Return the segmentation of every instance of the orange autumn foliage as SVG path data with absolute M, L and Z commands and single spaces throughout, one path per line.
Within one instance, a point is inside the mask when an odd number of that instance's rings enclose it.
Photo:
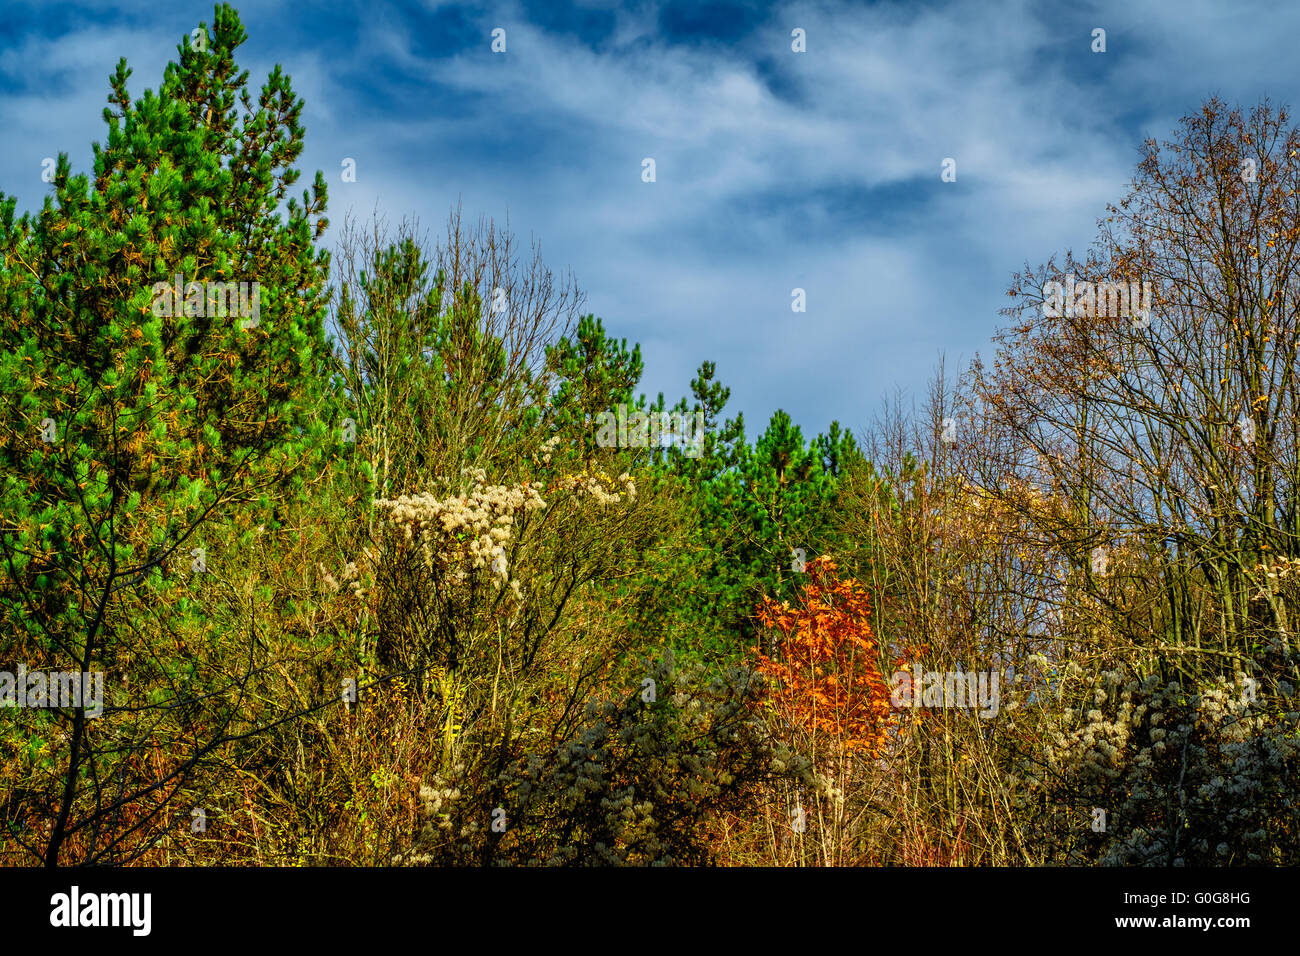
M 799 608 L 765 597 L 758 610 L 759 621 L 780 633 L 778 659 L 769 658 L 757 647 L 753 649 L 758 659 L 757 669 L 772 680 L 771 701 L 790 725 L 815 737 L 829 735 L 837 741 L 846 753 L 859 752 L 871 758 L 881 754 L 891 713 L 889 689 L 878 667 L 878 645 L 870 625 L 871 607 L 869 595 L 852 579 L 837 579 L 835 562 L 824 556 L 809 563 Z

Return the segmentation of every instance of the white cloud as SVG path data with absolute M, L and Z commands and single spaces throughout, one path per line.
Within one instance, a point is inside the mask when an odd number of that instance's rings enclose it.
M 897 382 L 920 392 L 938 349 L 966 357 L 987 346 L 1011 271 L 1069 247 L 1087 246 L 1106 202 L 1121 198 L 1137 157 L 1137 125 L 1162 137 L 1211 90 L 1250 96 L 1259 81 L 1288 93 L 1296 12 L 1242 4 L 1228 17 L 1206 1 L 1046 10 L 1025 0 L 937 6 L 804 2 L 777 10 L 738 45 L 667 43 L 657 34 L 656 8 L 584 0 L 584 8 L 615 10 L 614 34 L 595 48 L 529 24 L 516 4 L 478 15 L 483 45 L 448 56 L 423 56 L 435 41 L 405 29 L 398 7 L 368 4 L 343 63 L 315 51 L 310 18 L 241 12 L 259 56 L 245 64 L 259 83 L 274 60 L 282 62 L 308 106 L 304 180 L 321 167 L 330 183 L 335 224 L 349 207 L 366 216 L 378 201 L 391 220 L 416 213 L 435 235 L 459 196 L 469 217 L 509 215 L 516 233 L 539 236 L 552 269 L 572 267 L 613 334 L 646 344 L 645 391 L 679 397 L 702 359 L 713 359 L 754 429 L 782 404 L 811 433 L 835 417 L 856 428 Z M 4 96 L 4 122 L 17 143 L 64 143 L 88 157 L 112 66 L 124 52 L 136 69 L 131 91 L 155 87 L 178 39 L 172 16 L 165 25 L 75 32 L 55 41 L 32 37 L 0 53 L 0 70 L 41 77 L 68 70 L 77 93 Z M 366 100 L 343 79 L 369 69 L 400 74 L 414 104 L 428 88 L 483 106 L 466 115 L 429 95 L 427 113 Z M 4 186 L 32 206 L 42 190 L 23 183 L 39 174 L 27 155 L 0 158 Z M 1108 28 L 1108 53 L 1087 59 L 1091 25 Z M 789 312 L 789 290 L 797 284 L 810 290 L 807 315 Z M 825 196 L 858 196 L 856 220 L 825 204 Z M 789 31 L 795 24 L 807 30 L 808 53 L 791 53 Z M 508 53 L 489 53 L 490 29 L 508 28 Z M 358 183 L 340 184 L 339 160 L 358 159 Z M 643 156 L 657 159 L 658 183 L 639 181 Z M 957 159 L 958 182 L 940 182 L 940 161 Z M 759 67 L 769 61 L 783 76 L 774 92 Z

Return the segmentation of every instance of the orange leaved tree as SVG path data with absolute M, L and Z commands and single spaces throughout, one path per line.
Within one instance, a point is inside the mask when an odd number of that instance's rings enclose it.
M 779 721 L 795 739 L 793 743 L 810 757 L 822 785 L 814 806 L 818 824 L 820 856 L 829 864 L 843 863 L 856 814 L 851 808 L 861 805 L 846 792 L 854 787 L 854 757 L 877 758 L 884 750 L 891 717 L 889 688 L 879 668 L 879 649 L 870 623 L 871 597 L 853 578 L 838 579 L 834 561 L 825 555 L 807 564 L 807 578 L 797 607 L 765 597 L 758 610 L 759 621 L 778 633 L 773 659 L 756 646 L 757 669 L 770 679 L 769 700 Z M 791 809 L 791 830 L 798 835 L 808 829 L 807 814 L 801 798 Z M 795 842 L 797 856 L 805 857 L 801 839 Z

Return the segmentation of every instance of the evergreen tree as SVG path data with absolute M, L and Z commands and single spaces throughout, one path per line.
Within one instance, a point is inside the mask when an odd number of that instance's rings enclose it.
M 639 344 L 628 350 L 626 339 L 617 340 L 607 337 L 602 321 L 594 315 L 586 315 L 580 320 L 574 339 L 564 338 L 547 350 L 548 362 L 560 379 L 551 403 L 550 426 L 563 442 L 571 442 L 579 460 L 589 467 L 595 456 L 598 415 L 614 412 L 618 404 L 644 409 L 646 402 L 633 403 L 633 391 L 644 370 Z
M 802 579 L 803 566 L 819 554 L 840 549 L 844 544 L 835 517 L 841 470 L 862 459 L 852 438 L 834 422 L 829 433 L 806 445 L 801 432 L 786 412 L 778 410 L 753 447 L 744 442 L 742 422 L 730 422 L 723 433 L 733 446 L 727 450 L 721 441 L 715 447 L 715 470 L 702 485 L 698 500 L 699 540 L 713 552 L 703 587 L 696 592 L 700 602 L 697 613 L 715 635 L 714 649 L 729 655 L 756 642 L 760 631 L 755 608 L 764 595 L 780 600 L 792 597 Z
M 81 862 L 123 862 L 165 831 L 166 803 L 216 746 L 232 720 L 222 701 L 244 685 L 228 673 L 230 647 L 195 649 L 182 625 L 203 619 L 207 575 L 218 570 L 222 541 L 204 534 L 243 502 L 245 527 L 278 499 L 298 493 L 326 446 L 331 393 L 323 320 L 328 260 L 312 243 L 325 227 L 326 186 L 319 172 L 311 193 L 280 207 L 299 174 L 292 165 L 303 149 L 300 101 L 277 66 L 253 103 L 232 56 L 246 36 L 235 11 L 224 5 L 182 45 L 159 90 L 131 102 L 124 59 L 111 80 L 107 143 L 94 145 L 94 177 L 72 175 L 66 154 L 59 156 L 53 190 L 39 214 L 15 218 L 15 201 L 0 194 L 0 505 L 1 610 L 8 658 L 59 671 L 107 671 L 104 714 L 98 719 L 53 710 L 25 711 L 13 730 L 46 747 L 31 765 L 30 811 L 50 824 L 31 848 L 51 866 L 74 856 Z M 139 776 L 145 753 L 166 753 L 166 769 Z

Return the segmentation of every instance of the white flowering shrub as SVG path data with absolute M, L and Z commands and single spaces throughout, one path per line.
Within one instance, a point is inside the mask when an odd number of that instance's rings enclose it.
M 393 499 L 378 499 L 374 504 L 400 531 L 407 543 L 417 546 L 427 567 L 450 568 L 456 581 L 464 581 L 471 572 L 488 567 L 491 560 L 493 573 L 508 581 L 507 568 L 491 559 L 510 543 L 517 516 L 546 507 L 539 493 L 541 483 L 521 484 L 514 486 L 488 485 L 482 468 L 465 472 L 475 483 L 468 492 L 440 499 L 430 492 Z
M 459 492 L 419 495 L 381 501 L 369 596 L 378 671 L 408 674 L 414 699 L 427 707 L 432 728 L 441 741 L 438 761 L 419 772 L 470 779 L 493 779 L 513 760 L 566 739 L 582 716 L 582 702 L 619 679 L 637 649 L 654 641 L 653 630 L 639 626 L 640 596 L 626 585 L 627 577 L 663 537 L 663 495 L 639 493 L 632 476 L 588 472 L 552 478 L 549 483 L 489 484 L 483 471 L 470 470 Z M 462 792 L 481 792 L 460 782 Z
M 1047 861 L 1072 864 L 1188 866 L 1284 864 L 1300 861 L 1300 721 L 1294 689 L 1286 680 L 1273 680 L 1254 693 L 1240 673 L 1233 682 L 1219 677 L 1191 687 L 1153 675 L 1142 679 L 1111 670 L 1095 681 L 1083 706 L 1066 708 L 1045 735 L 1041 755 L 1024 761 L 1020 773 L 1019 804 L 1028 821 L 1029 842 L 1043 839 Z M 1105 810 L 1105 830 L 1089 824 L 1091 807 Z
M 416 671 L 430 665 L 456 667 L 459 648 L 478 611 L 489 601 L 484 592 L 506 590 L 515 602 L 523 599 L 519 578 L 511 574 L 513 550 L 519 541 L 519 529 L 529 514 L 546 508 L 539 484 L 489 485 L 481 468 L 464 472 L 470 484 L 461 493 L 438 496 L 431 492 L 375 501 L 375 507 L 384 520 L 376 572 L 378 649 L 381 662 Z
M 558 480 L 557 486 L 571 492 L 588 496 L 601 507 L 621 503 L 625 494 L 630 502 L 636 500 L 636 486 L 632 478 L 626 473 L 620 475 L 611 483 L 606 475 L 583 473 L 566 476 Z M 605 482 L 622 487 L 622 492 L 609 490 L 605 486 Z

